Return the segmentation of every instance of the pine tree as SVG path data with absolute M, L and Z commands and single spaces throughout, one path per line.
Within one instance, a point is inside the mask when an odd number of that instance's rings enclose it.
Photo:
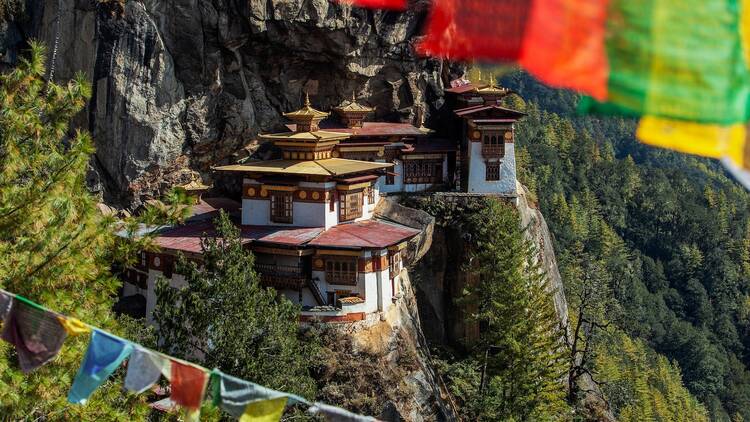
M 28 59 L 21 59 L 17 69 L 0 76 L 0 287 L 30 298 L 62 313 L 72 315 L 106 329 L 118 331 L 111 309 L 118 284 L 109 271 L 114 244 L 110 220 L 101 216 L 96 207 L 96 201 L 85 188 L 85 178 L 89 158 L 93 151 L 91 138 L 83 132 L 69 133 L 69 121 L 84 107 L 91 90 L 81 74 L 65 86 L 45 82 L 44 47 L 32 42 Z M 0 414 L 9 419 L 71 419 L 94 420 L 139 419 L 148 408 L 138 405 L 140 398 L 121 394 L 119 387 L 109 383 L 96 392 L 86 406 L 67 405 L 67 392 L 87 344 L 86 335 L 66 340 L 61 353 L 54 361 L 25 377 L 17 368 L 13 350 L 5 342 L 0 345 Z
M 199 361 L 206 367 L 217 367 L 226 373 L 273 388 L 310 397 L 314 396 L 314 383 L 308 372 L 316 347 L 315 336 L 303 342 L 299 337 L 299 308 L 274 290 L 260 286 L 258 276 L 253 267 L 253 255 L 243 247 L 238 230 L 223 213 L 216 221 L 217 237 L 203 237 L 202 242 L 202 262 L 189 261 L 183 256 L 179 257 L 175 272 L 184 276 L 185 285 L 181 288 L 172 288 L 164 278 L 157 283 L 157 303 L 153 316 L 158 327 L 163 349 L 171 354 Z
M 472 216 L 476 241 L 471 259 L 476 262 L 471 269 L 479 271 L 479 283 L 468 288 L 466 302 L 473 304 L 477 312 L 471 318 L 480 324 L 481 330 L 479 341 L 471 345 L 475 359 L 480 360 L 487 355 L 486 390 L 469 401 L 475 417 L 480 420 L 539 420 L 564 419 L 569 409 L 565 402 L 564 378 L 566 370 L 561 330 L 545 275 L 535 261 L 536 252 L 531 243 L 524 237 L 515 209 L 496 200 L 487 199 L 483 210 Z

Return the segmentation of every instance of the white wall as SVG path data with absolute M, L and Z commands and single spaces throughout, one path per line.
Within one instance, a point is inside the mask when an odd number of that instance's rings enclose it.
M 469 177 L 468 192 L 473 193 L 492 193 L 517 194 L 516 183 L 516 169 L 514 149 L 514 143 L 505 143 L 505 156 L 501 158 L 500 177 L 500 181 L 486 181 L 486 176 L 485 159 L 482 154 L 482 142 L 469 142 L 468 148 L 469 162 Z
M 385 176 L 380 177 L 378 181 L 378 185 L 381 191 L 385 193 L 412 192 L 422 192 L 434 188 L 437 184 L 404 184 L 404 166 L 402 160 L 396 160 L 394 165 L 393 172 L 397 174 L 394 178 L 394 185 L 387 185 L 385 182 Z M 448 177 L 448 162 L 447 153 L 443 157 L 443 179 L 444 183 L 449 182 Z
M 242 225 L 269 225 L 270 221 L 270 200 L 247 199 L 243 198 L 242 203 Z

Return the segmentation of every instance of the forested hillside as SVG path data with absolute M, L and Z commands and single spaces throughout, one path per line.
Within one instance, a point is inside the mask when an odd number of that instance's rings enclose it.
M 579 116 L 574 112 L 578 98 L 574 94 L 545 87 L 524 74 L 516 73 L 504 76 L 502 84 L 516 91 L 525 101 L 512 97 L 515 106 L 524 107 L 529 116 L 517 128 L 521 180 L 537 199 L 555 237 L 555 245 L 571 308 L 573 324 L 582 320 L 582 343 L 592 346 L 579 352 L 585 372 L 590 371 L 600 384 L 615 414 L 623 420 L 640 420 L 658 414 L 665 420 L 700 418 L 703 410 L 680 386 L 680 371 L 683 385 L 705 406 L 713 420 L 750 420 L 750 380 L 748 348 L 750 344 L 750 230 L 748 226 L 750 194 L 728 178 L 716 162 L 639 145 L 634 138 L 635 122 L 617 117 Z M 677 408 L 685 410 L 681 415 L 672 414 Z M 641 376 L 622 377 L 623 372 Z M 654 351 L 666 357 L 671 363 L 656 355 Z

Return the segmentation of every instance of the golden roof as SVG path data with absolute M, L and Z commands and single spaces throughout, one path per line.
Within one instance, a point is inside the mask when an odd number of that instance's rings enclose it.
M 388 168 L 393 167 L 393 163 L 380 163 L 334 158 L 327 159 L 303 161 L 297 160 L 273 160 L 247 164 L 243 164 L 215 167 L 214 170 L 221 171 L 246 172 L 274 174 L 301 175 L 324 176 L 337 176 L 361 172 Z
M 480 88 L 476 88 L 475 91 L 480 94 L 488 94 L 505 95 L 509 93 L 509 89 L 496 86 L 493 82 L 491 84 Z
M 353 112 L 364 113 L 370 113 L 376 110 L 374 108 L 365 106 L 358 103 L 356 99 L 356 95 L 353 91 L 353 93 L 351 101 L 346 102 L 346 105 L 340 106 L 335 108 L 335 110 L 341 113 L 349 113 Z
M 297 121 L 298 120 L 308 120 L 315 119 L 319 120 L 328 117 L 331 113 L 324 112 L 317 110 L 312 107 L 310 101 L 309 96 L 306 92 L 306 97 L 304 106 L 300 109 L 296 111 L 292 112 L 284 113 L 283 115 L 291 120 Z
M 320 130 L 319 131 L 309 132 L 289 132 L 270 134 L 263 134 L 259 136 L 261 139 L 276 140 L 287 140 L 308 141 L 319 142 L 341 140 L 349 138 L 350 134 L 347 133 L 331 132 Z
M 196 180 L 192 180 L 192 181 L 186 184 L 178 186 L 178 188 L 188 191 L 194 191 L 207 190 L 211 188 L 211 186 L 203 184 L 201 181 Z

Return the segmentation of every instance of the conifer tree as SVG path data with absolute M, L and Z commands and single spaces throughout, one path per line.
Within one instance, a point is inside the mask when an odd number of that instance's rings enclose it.
M 45 82 L 45 50 L 40 44 L 32 43 L 28 58 L 22 58 L 16 70 L 0 76 L 0 287 L 30 298 L 62 313 L 75 316 L 105 329 L 118 330 L 111 309 L 118 284 L 108 271 L 115 245 L 110 220 L 99 215 L 95 200 L 85 187 L 87 165 L 93 149 L 90 137 L 82 132 L 69 133 L 69 122 L 84 106 L 91 91 L 82 74 L 63 86 Z M 67 405 L 66 396 L 87 345 L 87 335 L 67 339 L 60 355 L 52 362 L 28 375 L 22 374 L 17 368 L 14 352 L 8 344 L 0 342 L 0 414 L 9 419 L 99 420 L 140 419 L 147 409 L 136 396 L 122 395 L 119 387 L 109 383 L 94 393 L 87 406 Z
M 202 258 L 200 262 L 190 261 L 183 256 L 178 257 L 175 273 L 183 275 L 185 284 L 180 288 L 171 287 L 164 278 L 157 283 L 157 305 L 153 314 L 164 349 L 175 356 L 196 359 L 207 367 L 217 367 L 226 373 L 277 389 L 313 398 L 315 386 L 308 369 L 316 349 L 315 336 L 304 342 L 299 338 L 299 307 L 272 289 L 262 287 L 254 267 L 252 253 L 244 249 L 237 229 L 225 213 L 215 220 L 216 237 L 202 237 Z
M 562 341 L 563 336 L 545 276 L 534 259 L 536 253 L 532 245 L 523 235 L 517 214 L 512 207 L 488 198 L 483 209 L 470 217 L 476 238 L 471 259 L 477 262 L 473 269 L 479 273 L 479 283 L 468 288 L 466 302 L 473 303 L 477 311 L 471 318 L 480 324 L 481 331 L 479 341 L 471 345 L 475 358 L 480 359 L 483 354 L 487 356 L 486 389 L 472 400 L 470 406 L 479 420 L 537 420 L 564 419 L 568 408 L 564 400 L 565 394 L 563 383 L 566 369 Z

